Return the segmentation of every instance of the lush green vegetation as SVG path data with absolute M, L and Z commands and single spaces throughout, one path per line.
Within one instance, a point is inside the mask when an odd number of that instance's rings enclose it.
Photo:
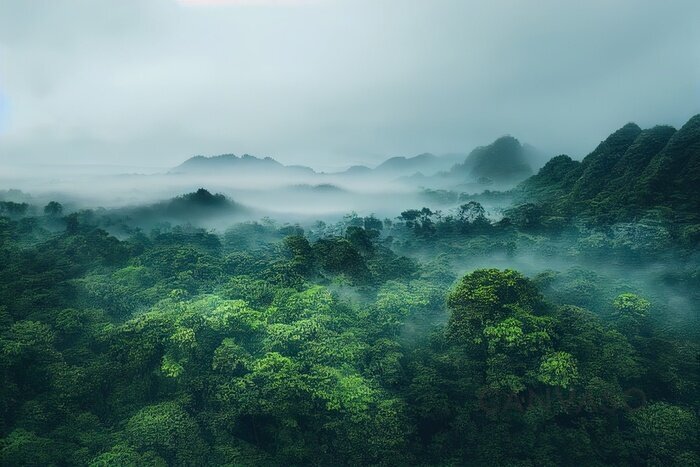
M 413 463 L 602 463 L 675 462 L 682 466 L 697 461 L 697 330 L 648 292 L 581 269 L 543 273 L 530 279 L 513 270 L 479 269 L 454 282 L 453 263 L 495 253 L 516 256 L 519 248 L 553 247 L 574 241 L 528 235 L 487 221 L 476 203 L 462 207 L 454 218 L 433 223 L 420 210 L 417 219 L 407 213 L 386 231 L 378 219 L 350 217 L 342 225 L 318 226 L 303 235 L 300 227 L 240 223 L 220 237 L 199 229 L 178 227 L 119 240 L 100 229 L 69 218 L 64 232 L 49 233 L 57 221 L 52 215 L 2 221 L 2 239 L 0 367 L 3 371 L 1 460 L 5 465 L 117 465 Z M 452 253 L 423 263 L 393 253 L 387 243 L 399 249 L 440 250 Z M 664 280 L 697 286 L 697 269 Z M 631 255 L 614 249 L 604 255 Z M 698 309 L 694 300 L 685 312 Z M 343 236 L 328 233 L 343 228 Z
M 630 124 L 612 136 L 581 163 L 560 155 L 514 193 L 461 197 L 455 207 L 408 209 L 392 220 L 350 215 L 338 222 L 291 225 L 268 220 L 235 224 L 223 232 L 161 222 L 145 229 L 139 218 L 114 210 L 68 212 L 56 201 L 43 207 L 4 201 L 0 210 L 0 465 L 328 465 L 357 464 L 420 465 L 700 465 L 699 421 L 700 393 L 700 272 L 697 204 L 699 116 L 677 132 L 664 127 L 642 131 Z M 236 208 L 227 198 L 202 190 L 158 206 L 184 217 L 194 205 L 211 213 Z M 489 215 L 486 201 L 525 196 L 524 203 Z M 657 184 L 672 172 L 673 183 Z
M 677 131 L 669 126 L 658 126 L 644 131 L 631 122 L 604 140 L 595 150 L 580 162 L 563 155 L 552 159 L 540 172 L 523 183 L 521 187 L 526 201 L 536 200 L 544 205 L 549 212 L 562 216 L 585 215 L 601 222 L 638 219 L 652 212 L 669 220 L 697 223 L 700 207 L 700 115 L 696 115 Z

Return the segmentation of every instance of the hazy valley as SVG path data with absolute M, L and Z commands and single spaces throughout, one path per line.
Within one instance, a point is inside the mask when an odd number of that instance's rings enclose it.
M 2 0 L 0 12 L 0 466 L 88 467 L 135 466 L 639 466 L 700 467 L 700 67 L 700 3 L 687 0 L 639 4 L 631 0 L 588 2 L 285 0 Z

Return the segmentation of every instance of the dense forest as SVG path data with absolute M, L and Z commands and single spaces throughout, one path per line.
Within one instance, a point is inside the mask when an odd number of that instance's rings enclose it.
M 60 199 L 44 205 L 2 200 L 0 208 L 0 464 L 9 466 L 322 465 L 700 465 L 700 114 L 679 129 L 663 126 L 643 130 L 631 123 L 611 135 L 581 162 L 560 155 L 509 192 L 488 191 L 475 195 L 438 191 L 443 207 L 404 206 L 393 218 L 351 213 L 341 219 L 293 223 L 269 218 L 235 223 L 220 231 L 202 227 L 196 221 L 241 208 L 232 200 L 203 188 L 165 202 L 131 209 L 68 209 Z M 506 138 L 509 151 L 523 150 Z

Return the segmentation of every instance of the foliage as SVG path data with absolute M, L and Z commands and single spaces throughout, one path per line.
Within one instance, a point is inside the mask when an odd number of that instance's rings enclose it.
M 502 211 L 488 204 L 492 195 L 475 198 L 446 195 L 454 205 L 444 210 L 408 209 L 390 221 L 351 214 L 335 224 L 278 224 L 271 220 L 235 224 L 220 234 L 190 225 L 159 224 L 148 233 L 112 213 L 97 211 L 66 212 L 50 202 L 45 210 L 2 204 L 0 216 L 0 465 L 604 465 L 697 465 L 700 374 L 697 363 L 700 267 L 693 251 L 697 240 L 691 214 L 678 226 L 662 207 L 691 206 L 694 201 L 677 193 L 695 190 L 678 180 L 643 209 L 644 217 L 629 217 L 642 201 L 603 202 L 599 196 L 628 197 L 626 189 L 610 191 L 603 177 L 612 172 L 616 180 L 635 180 L 654 163 L 649 183 L 670 163 L 693 169 L 693 156 L 681 147 L 695 144 L 695 123 L 677 132 L 664 128 L 641 132 L 629 125 L 580 163 L 559 155 L 523 186 L 533 194 L 524 203 Z M 229 199 L 202 190 L 172 201 L 177 217 L 190 209 L 211 213 L 233 208 Z M 661 150 L 664 154 L 636 161 L 628 172 L 618 160 Z M 554 201 L 569 191 L 577 197 Z

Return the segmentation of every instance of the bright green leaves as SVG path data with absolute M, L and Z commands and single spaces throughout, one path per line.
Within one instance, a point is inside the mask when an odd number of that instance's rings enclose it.
M 493 352 L 506 349 L 526 354 L 537 354 L 550 347 L 553 323 L 552 318 L 535 316 L 522 310 L 515 310 L 514 316 L 505 319 L 491 326 L 485 328 L 483 334 L 488 345 L 489 350 Z
M 299 364 L 292 359 L 275 352 L 269 352 L 252 363 L 251 371 L 241 378 L 233 382 L 231 389 L 234 389 L 234 393 L 230 394 L 235 399 L 229 399 L 230 403 L 236 399 L 243 413 L 275 415 L 283 417 L 294 413 L 301 394 L 305 390 L 306 386 L 302 378 Z
M 541 358 L 552 351 L 553 337 L 553 321 L 551 317 L 536 314 L 544 306 L 536 286 L 531 281 L 515 271 L 490 269 L 476 271 L 463 277 L 448 298 L 448 304 L 452 312 L 448 325 L 448 335 L 452 342 L 472 350 L 473 358 L 486 358 L 485 381 L 490 387 L 516 393 L 537 382 L 535 376 Z
M 524 323 L 515 318 L 508 318 L 493 326 L 489 326 L 485 328 L 484 333 L 490 342 L 496 343 L 508 347 L 515 347 L 520 345 L 523 340 L 524 333 L 522 328 Z
M 161 370 L 166 377 L 176 378 L 181 375 L 184 371 L 184 367 L 170 354 L 165 354 L 162 359 Z
M 194 330 L 189 328 L 183 327 L 178 327 L 176 331 L 170 336 L 170 342 L 177 348 L 181 350 L 186 351 L 193 350 L 197 345 L 195 334 Z
M 315 382 L 311 387 L 313 395 L 323 401 L 328 410 L 345 412 L 354 420 L 358 421 L 367 416 L 367 411 L 372 403 L 375 392 L 363 377 L 348 368 L 338 369 L 327 367 L 317 367 L 312 374 L 310 379 Z
M 446 298 L 447 290 L 456 278 L 454 271 L 475 263 L 462 257 L 494 253 L 500 243 L 555 252 L 560 238 L 511 237 L 508 230 L 493 228 L 491 237 L 449 237 L 447 254 L 437 242 L 427 265 L 397 256 L 388 247 L 393 244 L 409 252 L 415 245 L 402 237 L 377 239 L 371 229 L 328 227 L 334 238 L 315 231 L 305 238 L 300 228 L 286 225 L 284 232 L 250 225 L 229 236 L 226 247 L 247 249 L 223 254 L 215 234 L 183 230 L 137 236 L 126 244 L 139 254 L 128 263 L 109 266 L 86 246 L 110 247 L 103 234 L 85 238 L 82 222 L 72 240 L 49 243 L 19 262 L 20 251 L 0 250 L 1 259 L 18 266 L 3 275 L 3 297 L 21 297 L 0 307 L 0 372 L 8 382 L 0 388 L 4 437 L 0 442 L 0 465 L 295 465 L 536 464 L 579 465 L 583 463 L 692 465 L 697 459 L 697 419 L 691 410 L 697 399 L 696 345 L 653 328 L 665 312 L 661 303 L 652 317 L 650 302 L 627 292 L 632 286 L 583 270 L 540 276 L 538 284 L 515 271 L 488 269 L 465 274 Z M 474 203 L 463 209 L 461 222 L 474 227 L 483 220 L 483 210 Z M 555 308 L 542 301 L 537 285 L 556 303 L 574 303 L 596 312 L 568 305 Z M 444 218 L 430 227 L 431 236 L 442 243 Z M 441 214 L 415 211 L 414 224 Z M 60 264 L 66 251 L 77 256 L 66 270 Z M 679 276 L 678 287 L 694 283 L 694 277 Z M 588 238 L 592 248 L 601 253 L 596 237 Z M 622 327 L 626 319 L 639 327 Z
M 616 315 L 621 316 L 628 316 L 638 318 L 642 318 L 646 316 L 652 304 L 647 300 L 631 293 L 624 293 L 617 296 L 613 302 L 613 305 Z
M 167 350 L 162 359 L 161 370 L 165 376 L 172 378 L 176 378 L 182 375 L 185 371 L 185 366 L 188 362 L 190 353 L 197 347 L 194 330 L 183 327 L 176 327 L 174 331 L 166 342 L 165 347 Z
M 610 378 L 631 377 L 636 373 L 637 363 L 625 337 L 614 331 L 605 331 L 594 316 L 576 307 L 561 308 L 554 316 L 535 314 L 540 310 L 550 310 L 541 301 L 538 291 L 530 281 L 515 271 L 479 270 L 465 276 L 447 299 L 452 313 L 448 327 L 448 335 L 456 344 L 465 344 L 478 356 L 479 349 L 486 352 L 486 381 L 490 386 L 516 392 L 538 383 L 568 389 L 581 380 L 576 355 L 581 355 L 585 362 L 584 370 L 588 378 L 598 375 Z M 631 294 L 623 294 L 614 302 L 621 313 L 643 316 L 649 308 L 649 302 Z
M 117 270 L 111 274 L 89 274 L 76 282 L 81 288 L 91 305 L 105 309 L 110 316 L 121 318 L 128 318 L 135 313 L 144 309 L 158 301 L 168 288 L 162 283 L 157 282 L 155 274 L 149 269 L 143 266 L 135 266 L 131 265 Z
M 537 375 L 538 380 L 548 385 L 560 387 L 565 389 L 571 387 L 578 379 L 578 371 L 575 360 L 571 354 L 559 351 L 549 354 L 542 359 Z
M 430 297 L 426 294 L 418 287 L 413 287 L 409 284 L 395 281 L 388 281 L 380 288 L 375 305 L 377 312 L 371 319 L 378 321 L 381 326 L 389 329 L 394 332 L 397 332 L 397 327 L 404 323 L 407 317 L 426 307 L 430 304 Z
M 230 374 L 249 367 L 251 359 L 250 354 L 241 346 L 235 343 L 234 339 L 230 338 L 225 338 L 219 346 L 215 349 L 212 360 L 212 369 L 219 372 Z
M 314 317 L 295 321 L 291 324 L 275 323 L 268 326 L 265 341 L 265 348 L 272 350 L 278 350 L 290 355 L 295 355 L 309 344 L 313 345 L 313 342 L 319 340 L 322 334 L 329 334 L 325 331 L 323 322 L 328 320 L 321 317 Z
M 464 276 L 448 297 L 448 305 L 452 313 L 448 325 L 448 333 L 454 340 L 462 341 L 481 338 L 481 334 L 486 326 L 490 326 L 509 316 L 513 313 L 513 307 L 518 307 L 526 311 L 531 312 L 541 303 L 541 297 L 535 285 L 521 274 L 512 270 L 483 269 Z
M 651 303 L 647 300 L 632 293 L 624 293 L 617 296 L 613 302 L 613 309 L 612 314 L 618 330 L 625 335 L 631 337 L 639 334 L 639 330 L 646 318 L 651 307 Z
M 525 388 L 525 384 L 532 384 L 531 374 L 539 356 L 551 350 L 551 319 L 544 317 L 536 317 L 519 309 L 514 316 L 506 319 L 492 326 L 486 327 L 483 334 L 487 347 L 487 380 L 493 388 L 504 388 L 512 392 L 518 392 Z
M 320 315 L 331 316 L 335 303 L 333 296 L 325 287 L 318 286 L 314 286 L 299 292 L 295 292 L 279 294 L 275 299 L 269 313 L 269 318 L 271 322 L 277 322 L 290 323 L 297 320 L 309 318 Z
M 248 307 L 246 303 L 240 300 L 221 301 L 214 309 L 209 311 L 205 316 L 208 325 L 214 329 L 229 335 L 254 335 L 259 331 L 264 328 L 265 322 L 262 313 Z
M 362 418 L 368 409 L 373 400 L 375 393 L 368 385 L 366 380 L 361 376 L 357 374 L 342 375 L 336 380 L 335 390 L 328 394 L 327 403 L 327 407 L 331 410 L 342 410 L 350 414 L 351 418 Z

